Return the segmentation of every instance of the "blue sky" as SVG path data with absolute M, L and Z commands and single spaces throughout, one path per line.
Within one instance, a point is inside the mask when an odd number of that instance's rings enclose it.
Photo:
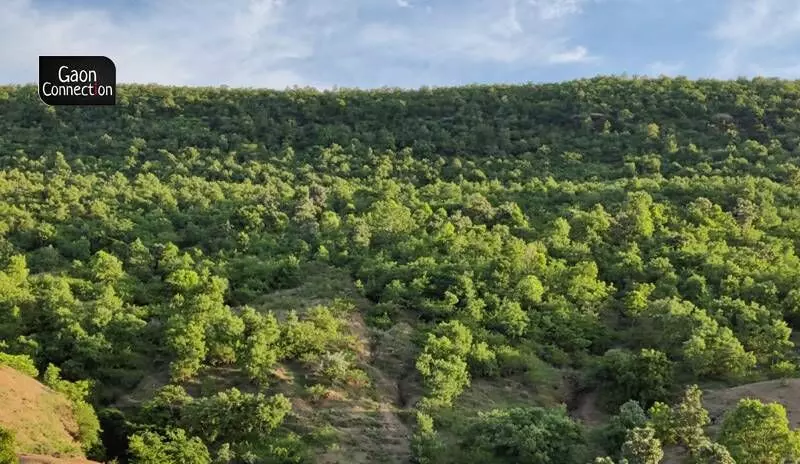
M 800 0 L 223 0 L 4 0 L 0 23 L 0 83 L 24 83 L 37 81 L 38 55 L 107 55 L 116 62 L 119 82 L 284 88 L 288 86 L 343 87 L 415 87 L 497 82 L 505 83 L 548 82 L 605 74 L 656 75 L 727 78 L 761 75 L 800 78 Z

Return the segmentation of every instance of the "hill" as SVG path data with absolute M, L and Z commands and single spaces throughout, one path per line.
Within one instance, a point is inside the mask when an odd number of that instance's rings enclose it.
M 744 398 L 754 398 L 766 403 L 777 402 L 785 407 L 790 425 L 794 428 L 800 426 L 800 405 L 798 401 L 800 390 L 800 379 L 790 379 L 759 382 L 741 385 L 725 389 L 707 391 L 704 396 L 704 405 L 710 415 L 712 426 L 720 424 L 725 413 L 734 408 L 738 401 Z
M 28 376 L 9 367 L 0 365 L 0 402 L 3 406 L 0 410 L 0 426 L 15 432 L 16 451 L 21 455 L 22 462 L 87 463 L 92 461 L 86 461 L 78 439 L 79 431 L 71 402 L 61 394 L 54 391 Z
M 32 358 L 41 373 L 52 363 L 63 377 L 63 391 L 95 405 L 103 432 L 90 458 L 136 463 L 163 457 L 174 462 L 438 462 L 587 462 L 604 455 L 613 461 L 634 450 L 654 450 L 701 426 L 677 430 L 666 417 L 698 409 L 686 387 L 695 384 L 721 391 L 738 385 L 798 377 L 798 355 L 793 330 L 800 318 L 800 82 L 765 79 L 729 81 L 602 77 L 556 84 L 446 88 L 317 91 L 121 86 L 115 107 L 47 107 L 31 85 L 0 88 L 0 351 Z M 730 435 L 724 444 L 704 435 L 705 452 L 748 454 Z

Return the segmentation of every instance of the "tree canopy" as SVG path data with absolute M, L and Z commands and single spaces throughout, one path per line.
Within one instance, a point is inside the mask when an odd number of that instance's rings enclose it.
M 594 450 L 634 462 L 652 462 L 664 443 L 686 443 L 695 455 L 772 460 L 771 451 L 748 449 L 751 432 L 772 445 L 783 441 L 749 418 L 776 412 L 746 403 L 735 410 L 718 444 L 698 432 L 705 425 L 697 390 L 680 396 L 684 385 L 725 385 L 795 375 L 798 360 L 791 332 L 800 319 L 800 82 L 758 78 L 726 81 L 604 76 L 556 84 L 498 85 L 410 90 L 270 90 L 122 85 L 114 107 L 47 107 L 38 100 L 34 86 L 0 86 L 0 362 L 39 377 L 68 396 L 81 414 L 81 437 L 91 457 L 158 463 L 157 453 L 188 462 L 309 462 L 324 454 L 362 455 L 372 462 L 385 462 L 382 439 L 363 430 L 400 430 L 395 459 L 448 463 L 461 445 L 492 462 L 590 462 Z M 619 416 L 608 433 L 616 449 L 592 449 L 584 427 L 558 405 L 592 389 L 600 392 L 603 409 Z M 344 437 L 355 432 L 374 445 L 366 452 Z

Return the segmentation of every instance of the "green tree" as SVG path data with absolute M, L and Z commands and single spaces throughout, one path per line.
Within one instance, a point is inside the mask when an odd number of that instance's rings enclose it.
M 505 462 L 555 463 L 564 464 L 585 462 L 585 440 L 581 427 L 567 416 L 566 411 L 563 407 L 554 409 L 534 408 L 516 408 L 492 411 L 483 413 L 469 424 L 459 442 L 465 456 L 472 462 L 496 463 Z
M 658 464 L 664 456 L 660 441 L 654 437 L 655 431 L 649 427 L 641 427 L 630 430 L 627 435 L 626 440 L 622 446 L 622 456 L 631 464 Z
M 719 443 L 726 447 L 735 461 L 742 464 L 775 464 L 800 459 L 800 438 L 797 432 L 790 430 L 786 411 L 783 406 L 777 403 L 764 404 L 757 400 L 744 398 L 740 400 L 735 408 L 724 416 L 719 438 Z
M 515 291 L 516 297 L 524 304 L 529 307 L 541 302 L 544 292 L 544 288 L 540 280 L 535 276 L 529 275 L 522 278 L 517 284 Z
M 280 328 L 277 321 L 271 313 L 261 314 L 248 307 L 243 309 L 241 316 L 244 325 L 243 342 L 240 348 L 241 352 L 237 357 L 246 372 L 251 379 L 263 384 L 268 380 L 273 366 L 281 356 L 280 345 Z
M 747 374 L 756 365 L 756 359 L 753 353 L 747 351 L 729 328 L 720 326 L 713 322 L 697 328 L 689 340 L 685 343 L 683 351 L 688 364 L 696 375 L 714 378 L 739 378 Z
M 629 431 L 638 427 L 644 427 L 648 421 L 647 415 L 637 401 L 629 400 L 620 406 L 618 414 L 611 417 L 606 425 L 601 430 L 599 434 L 599 441 L 604 450 L 611 455 L 617 455 L 626 439 Z
M 439 324 L 433 333 L 429 333 L 424 347 L 416 362 L 416 368 L 421 375 L 428 392 L 428 399 L 435 405 L 450 405 L 455 398 L 470 384 L 470 379 L 466 359 L 472 347 L 472 335 L 469 329 L 457 320 Z
M 101 250 L 92 257 L 91 264 L 91 269 L 93 278 L 100 282 L 112 284 L 121 279 L 124 275 L 123 264 L 116 256 Z
M 234 387 L 209 397 L 200 398 L 190 402 L 185 405 L 181 420 L 184 429 L 196 436 L 200 437 L 207 443 L 230 443 L 247 441 L 251 442 L 265 440 L 280 426 L 291 410 L 291 402 L 282 394 L 267 397 L 262 394 L 244 393 Z
M 198 464 L 211 464 L 211 458 L 206 447 L 198 437 L 189 437 L 183 429 L 169 429 L 163 436 L 153 432 L 147 431 L 135 434 L 130 437 L 129 450 L 131 457 L 131 462 L 138 464 L 170 464 L 175 463 Z
M 605 353 L 594 375 L 595 379 L 599 384 L 604 398 L 609 408 L 614 408 L 629 399 L 633 399 L 647 406 L 658 400 L 663 399 L 668 396 L 673 380 L 673 363 L 669 361 L 665 354 L 657 350 L 643 349 L 636 353 L 618 349 L 612 349 Z
M 438 436 L 434 427 L 433 418 L 426 414 L 421 412 L 416 412 L 416 422 L 417 426 L 411 441 L 412 456 L 414 461 L 419 464 L 432 464 L 440 461 L 440 455 L 444 449 L 443 444 Z
M 514 338 L 523 336 L 529 323 L 529 318 L 527 314 L 522 308 L 519 303 L 512 301 L 504 300 L 493 315 L 493 319 L 496 327 L 509 336 Z
M 650 424 L 656 432 L 656 436 L 664 444 L 682 443 L 693 453 L 708 440 L 704 433 L 704 427 L 709 424 L 709 416 L 702 404 L 702 392 L 697 385 L 690 385 L 684 392 L 680 401 L 671 407 L 658 401 L 649 409 Z
M 709 440 L 706 440 L 696 448 L 692 455 L 691 464 L 736 464 L 736 463 L 726 448 L 722 445 L 718 443 L 714 443 Z
M 708 425 L 710 421 L 708 413 L 702 405 L 702 392 L 697 385 L 691 385 L 686 389 L 680 402 L 674 407 L 672 412 L 673 420 L 673 426 L 678 439 L 682 441 L 690 450 L 694 450 L 704 442 L 705 438 L 703 428 Z

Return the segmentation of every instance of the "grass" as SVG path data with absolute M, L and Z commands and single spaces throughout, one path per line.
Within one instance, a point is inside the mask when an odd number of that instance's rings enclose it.
M 297 287 L 289 289 L 281 290 L 260 296 L 249 305 L 265 311 L 272 310 L 280 320 L 287 315 L 289 311 L 294 310 L 300 313 L 318 305 L 328 305 L 337 299 L 343 299 L 353 302 L 357 309 L 364 309 L 371 304 L 359 293 L 346 271 L 334 268 L 323 263 L 312 262 L 302 264 L 300 270 L 301 275 L 303 275 L 303 283 Z

